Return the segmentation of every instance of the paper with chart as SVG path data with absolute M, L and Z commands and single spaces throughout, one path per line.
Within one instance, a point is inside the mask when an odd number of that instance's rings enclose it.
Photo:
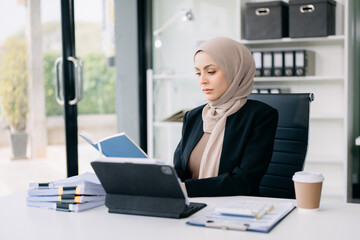
M 198 217 L 190 219 L 187 224 L 191 225 L 207 227 L 210 221 L 214 226 L 219 226 L 219 228 L 230 229 L 242 229 L 242 227 L 249 231 L 268 232 L 289 213 L 295 208 L 295 204 L 292 202 L 286 202 L 284 203 L 279 203 L 273 204 L 273 210 L 265 214 L 262 218 L 258 219 L 251 217 L 230 215 L 226 215 L 216 212 L 213 208 L 209 211 Z

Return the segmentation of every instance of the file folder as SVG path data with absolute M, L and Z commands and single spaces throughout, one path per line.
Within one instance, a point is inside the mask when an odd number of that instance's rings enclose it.
M 293 76 L 295 75 L 294 70 L 295 72 L 294 65 L 295 67 L 295 62 L 294 51 L 285 51 L 284 54 L 284 60 L 285 72 L 285 76 Z
M 252 52 L 254 59 L 256 67 L 255 76 L 255 77 L 259 77 L 263 75 L 263 56 L 261 51 L 254 51 Z
M 283 51 L 277 51 L 273 53 L 273 57 L 274 61 L 273 60 L 274 70 L 274 76 L 283 76 L 284 74 L 284 55 Z
M 273 74 L 273 52 L 263 52 L 263 76 L 268 77 L 272 76 Z
M 302 50 L 298 50 L 296 51 L 295 52 L 295 75 L 298 76 L 303 76 L 314 75 L 315 65 L 314 57 L 315 55 L 313 51 Z

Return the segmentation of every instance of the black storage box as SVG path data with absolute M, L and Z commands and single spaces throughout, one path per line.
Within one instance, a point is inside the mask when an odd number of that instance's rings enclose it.
M 335 34 L 335 15 L 336 1 L 332 0 L 289 0 L 289 34 L 291 38 L 312 37 L 323 37 Z
M 277 39 L 290 36 L 288 34 L 288 4 L 284 2 L 280 1 L 273 1 L 269 2 L 246 3 L 245 16 L 245 39 L 253 40 L 266 39 Z

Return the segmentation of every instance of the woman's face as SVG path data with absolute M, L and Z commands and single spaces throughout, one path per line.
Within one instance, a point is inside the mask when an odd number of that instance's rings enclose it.
M 216 64 L 214 60 L 206 53 L 200 50 L 195 56 L 194 62 L 196 75 L 198 76 L 198 82 L 202 90 L 205 95 L 205 98 L 209 101 L 213 101 L 218 99 L 225 93 L 229 86 L 224 74 Z

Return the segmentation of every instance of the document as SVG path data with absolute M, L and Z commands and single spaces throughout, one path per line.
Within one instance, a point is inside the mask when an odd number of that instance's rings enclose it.
M 67 195 L 71 194 L 78 195 L 105 195 L 105 192 L 102 186 L 96 185 L 81 184 L 74 186 L 66 187 L 42 188 L 30 188 L 28 191 L 28 195 L 37 196 L 62 195 Z
M 253 231 L 266 233 L 270 232 L 273 228 L 295 208 L 295 204 L 292 202 L 281 203 L 273 204 L 273 210 L 265 213 L 261 218 L 255 218 L 243 216 L 231 215 L 226 214 L 222 214 L 218 212 L 213 209 L 209 211 L 198 217 L 193 218 L 188 221 L 187 224 L 196 226 L 218 228 L 232 230 Z
M 123 132 L 103 139 L 97 142 L 92 139 L 89 134 L 83 131 L 82 133 L 79 133 L 80 136 L 103 155 L 107 157 L 126 158 L 148 158 L 146 153 L 128 136 Z
M 55 181 L 44 183 L 30 183 L 29 186 L 28 195 L 26 201 L 27 206 L 34 207 L 52 209 L 64 211 L 81 211 L 102 205 L 104 205 L 106 193 L 99 180 L 95 174 L 88 172 L 83 174 Z
M 230 200 L 225 203 L 215 208 L 215 211 L 224 215 L 232 215 L 243 216 L 254 217 L 259 219 L 265 215 L 268 212 L 272 211 L 273 207 L 273 205 L 268 203 L 255 201 L 236 201 Z
M 79 212 L 83 211 L 100 206 L 104 205 L 104 201 L 80 203 L 73 204 L 69 203 L 65 203 L 45 202 L 33 202 L 29 201 L 28 203 L 27 201 L 27 206 L 32 207 L 42 208 L 69 212 Z
M 50 182 L 44 183 L 30 183 L 29 186 L 30 189 L 38 188 L 39 189 L 45 189 L 54 188 L 67 187 L 72 186 L 70 187 L 79 186 L 85 186 L 96 188 L 102 187 L 100 182 L 96 175 L 94 173 L 86 172 L 86 173 L 67 178 Z
M 163 120 L 163 121 L 168 122 L 182 122 L 183 120 L 184 115 L 190 110 L 188 109 L 184 109 L 182 110 L 181 110 L 177 112 Z
M 28 202 L 53 202 L 72 203 L 79 203 L 94 202 L 105 201 L 105 195 L 101 196 L 97 196 L 77 195 L 51 195 L 45 196 L 47 195 L 39 196 L 30 195 L 26 198 Z

